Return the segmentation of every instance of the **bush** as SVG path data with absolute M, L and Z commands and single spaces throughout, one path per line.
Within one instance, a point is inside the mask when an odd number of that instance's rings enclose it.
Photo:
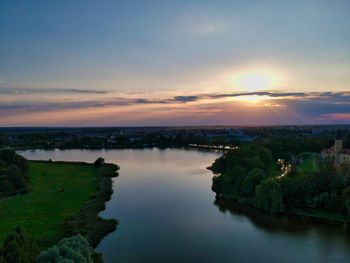
M 103 163 L 104 165 L 105 160 L 101 157 L 100 157 L 96 159 L 94 163 L 95 168 L 96 167 L 100 167 Z
M 5 239 L 2 249 L 0 251 L 0 262 L 11 263 L 28 263 L 35 262 L 35 256 L 37 251 L 35 242 L 29 237 L 27 235 L 19 226 Z
M 63 239 L 57 244 L 45 251 L 41 252 L 37 259 L 37 263 L 53 263 L 51 262 L 60 263 L 64 263 L 68 262 L 77 263 L 93 263 L 92 257 L 94 252 L 86 239 L 79 234 L 72 237 Z

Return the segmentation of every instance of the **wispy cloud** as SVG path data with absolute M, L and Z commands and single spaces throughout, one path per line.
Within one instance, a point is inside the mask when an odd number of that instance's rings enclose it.
M 321 116 L 325 119 L 329 119 L 339 121 L 350 121 L 350 113 L 332 113 L 328 114 L 325 114 Z
M 51 93 L 58 94 L 79 93 L 101 94 L 105 94 L 109 92 L 105 90 L 94 89 L 96 90 L 89 89 L 69 88 L 18 88 L 0 87 L 0 94 L 8 95 L 23 94 L 35 94 L 39 93 L 44 94 L 53 94 Z
M 233 97 L 252 96 L 264 96 L 276 98 L 281 97 L 304 97 L 310 94 L 306 93 L 300 92 L 291 93 L 293 92 L 276 92 L 262 91 L 260 92 L 254 92 L 236 93 L 232 93 L 212 94 L 207 96 L 210 98 L 222 98 Z
M 41 109 L 45 105 L 50 108 L 54 108 L 60 106 L 72 108 L 92 107 L 122 106 L 140 104 L 171 104 L 184 103 L 199 102 L 203 100 L 214 100 L 228 98 L 236 98 L 248 96 L 261 96 L 265 100 L 284 101 L 285 102 L 289 101 L 296 102 L 307 100 L 307 104 L 320 103 L 325 103 L 339 105 L 350 105 L 350 92 L 281 92 L 260 91 L 262 92 L 230 93 L 203 94 L 193 95 L 180 95 L 168 98 L 161 98 L 163 99 L 140 97 L 136 98 L 132 97 L 105 97 L 94 100 L 77 100 L 71 99 L 66 101 L 48 102 L 43 103 L 39 102 L 18 103 L 14 102 L 7 105 L 3 103 L 0 106 L 2 108 L 23 108 L 28 107 L 35 109 L 39 104 Z M 99 93 L 106 94 L 108 91 L 101 91 L 77 89 L 60 89 L 52 90 L 53 89 L 45 91 L 50 92 L 93 93 Z M 0 89 L 0 93 L 5 94 L 10 92 L 9 90 Z M 30 89 L 31 93 L 39 93 L 40 89 Z M 16 91 L 12 91 L 11 94 L 16 93 Z
M 210 15 L 203 13 L 197 13 L 191 12 L 190 14 L 186 14 L 181 17 L 177 22 L 176 28 L 177 32 L 184 33 L 194 36 L 209 36 L 218 34 L 224 32 L 227 24 L 223 22 L 221 18 Z

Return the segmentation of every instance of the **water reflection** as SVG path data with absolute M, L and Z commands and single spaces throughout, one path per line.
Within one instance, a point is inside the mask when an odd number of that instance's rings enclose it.
M 248 221 L 254 225 L 258 229 L 270 235 L 278 235 L 282 236 L 284 235 L 289 239 L 292 235 L 296 238 L 306 238 L 309 236 L 313 236 L 318 242 L 318 246 L 321 248 L 320 251 L 323 255 L 328 255 L 330 251 L 334 249 L 334 243 L 344 244 L 350 248 L 350 236 L 349 229 L 343 225 L 339 224 L 311 222 L 299 219 L 274 216 L 264 214 L 259 211 L 258 210 L 233 201 L 222 198 L 215 198 L 214 204 L 222 214 L 228 214 L 235 220 Z M 347 250 L 347 255 L 350 256 L 350 250 Z
M 299 220 L 290 219 L 277 217 L 264 214 L 257 210 L 238 203 L 233 201 L 215 198 L 214 204 L 219 210 L 221 212 L 225 214 L 228 213 L 236 220 L 249 220 L 250 223 L 254 224 L 255 227 L 264 231 L 271 232 L 287 232 L 293 234 L 305 233 L 311 230 L 309 225 L 303 223 Z

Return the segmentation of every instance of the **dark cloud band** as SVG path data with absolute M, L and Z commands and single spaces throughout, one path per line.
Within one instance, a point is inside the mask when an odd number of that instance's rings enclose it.
M 313 114 L 313 115 L 337 112 L 350 112 L 350 92 L 311 92 L 307 93 L 303 92 L 288 93 L 278 92 L 262 91 L 260 92 L 234 93 L 212 94 L 204 94 L 185 96 L 187 95 L 181 95 L 163 99 L 136 98 L 118 97 L 106 98 L 102 98 L 98 100 L 71 100 L 56 102 L 20 102 L 20 101 L 9 103 L 0 103 L 0 115 L 5 115 L 10 113 L 15 114 L 19 112 L 26 112 L 55 111 L 71 109 L 97 108 L 110 107 L 119 107 L 135 105 L 150 104 L 168 105 L 189 103 L 204 100 L 210 100 L 217 101 L 217 106 L 224 103 L 216 100 L 224 98 L 250 96 L 254 95 L 263 97 L 264 101 L 272 100 L 277 103 L 282 104 L 295 111 L 301 111 L 307 114 Z M 79 90 L 71 89 L 70 92 L 91 93 L 95 91 Z

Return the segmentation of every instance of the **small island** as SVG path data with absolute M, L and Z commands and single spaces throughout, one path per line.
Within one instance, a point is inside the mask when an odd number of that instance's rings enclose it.
M 99 262 L 100 258 L 93 250 L 104 236 L 116 229 L 117 221 L 113 219 L 103 219 L 97 214 L 105 208 L 105 202 L 109 200 L 113 192 L 112 187 L 112 178 L 118 175 L 117 171 L 119 167 L 114 164 L 105 163 L 102 158 L 98 158 L 93 164 L 80 162 L 28 161 L 11 150 L 1 150 L 0 155 L 1 186 L 0 193 L 0 214 L 1 220 L 0 243 L 3 247 L 0 251 L 0 260 L 7 262 L 9 258 L 17 258 L 18 262 L 35 262 L 40 252 L 49 248 L 62 240 L 66 242 L 80 242 L 87 245 L 91 252 L 89 257 L 93 258 L 95 262 Z M 73 241 L 64 239 L 74 237 Z M 16 250 L 12 247 L 16 244 Z M 42 262 L 52 262 L 47 260 Z

